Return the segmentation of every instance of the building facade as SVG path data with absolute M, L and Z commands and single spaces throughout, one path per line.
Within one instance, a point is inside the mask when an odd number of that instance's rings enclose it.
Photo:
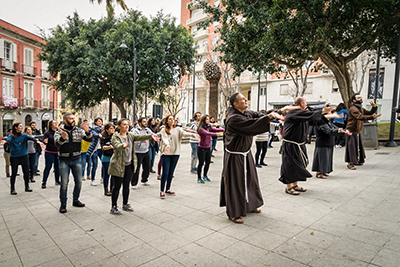
M 57 119 L 57 102 L 58 94 L 51 85 L 52 78 L 47 70 L 47 63 L 39 60 L 36 56 L 42 52 L 41 48 L 45 41 L 40 37 L 5 21 L 0 19 L 0 86 L 1 90 L 0 105 L 0 133 L 3 137 L 7 130 L 11 128 L 12 124 L 16 122 L 21 122 L 24 126 L 29 125 L 32 121 L 36 122 L 38 129 L 44 130 L 49 120 L 54 118 Z

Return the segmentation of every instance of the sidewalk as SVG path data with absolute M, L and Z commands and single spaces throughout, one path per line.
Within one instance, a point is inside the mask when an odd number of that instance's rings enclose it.
M 103 196 L 103 185 L 91 186 L 89 181 L 83 181 L 81 199 L 86 205 L 85 209 L 72 207 L 72 191 L 73 181 L 69 183 L 67 214 L 59 214 L 59 187 L 55 186 L 52 172 L 49 178 L 47 189 L 41 189 L 40 176 L 35 177 L 37 182 L 31 185 L 33 193 L 24 192 L 22 176 L 18 176 L 16 184 L 17 196 L 10 195 L 9 178 L 5 177 L 3 153 L 0 154 L 0 266 L 211 266 L 285 266 L 400 266 L 400 200 L 399 196 L 400 148 L 387 148 L 382 146 L 377 150 L 367 150 L 366 164 L 355 171 L 348 170 L 343 160 L 344 149 L 335 149 L 334 162 L 334 171 L 327 180 L 311 178 L 305 183 L 300 184 L 309 190 L 299 196 L 292 196 L 284 193 L 284 185 L 278 181 L 280 169 L 279 143 L 273 143 L 274 147 L 268 151 L 266 161 L 269 166 L 258 169 L 260 184 L 264 199 L 261 214 L 250 214 L 243 225 L 235 224 L 227 219 L 224 208 L 219 207 L 219 190 L 222 165 L 222 142 L 219 141 L 209 174 L 212 182 L 201 185 L 196 182 L 196 176 L 190 173 L 190 145 L 184 143 L 172 187 L 177 196 L 160 200 L 158 182 L 154 173 L 150 175 L 151 186 L 140 186 L 135 190 L 131 190 L 130 201 L 135 211 L 117 216 L 109 214 L 111 197 Z M 311 164 L 314 147 L 313 143 L 307 147 Z M 40 160 L 40 169 L 42 173 L 44 161 L 43 154 Z M 97 182 L 101 176 L 98 168 Z M 122 204 L 121 196 L 118 205 Z

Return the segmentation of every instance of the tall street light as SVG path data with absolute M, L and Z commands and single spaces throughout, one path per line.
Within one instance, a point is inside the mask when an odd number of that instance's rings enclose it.
M 134 59 L 133 76 L 133 119 L 132 123 L 134 123 L 136 119 L 135 113 L 136 107 L 136 53 L 135 40 L 132 35 L 133 41 L 133 47 Z M 128 49 L 127 45 L 125 44 L 125 40 L 123 40 L 121 46 L 120 44 L 120 48 L 127 49 Z

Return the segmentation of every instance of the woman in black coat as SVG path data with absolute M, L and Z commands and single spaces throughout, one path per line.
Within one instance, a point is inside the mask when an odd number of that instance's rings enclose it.
M 316 171 L 316 177 L 326 179 L 333 170 L 333 149 L 335 145 L 335 137 L 341 133 L 345 133 L 351 136 L 351 133 L 346 130 L 339 128 L 332 123 L 327 117 L 323 116 L 321 121 L 316 123 L 316 140 L 314 154 L 314 158 L 312 167 L 312 171 Z

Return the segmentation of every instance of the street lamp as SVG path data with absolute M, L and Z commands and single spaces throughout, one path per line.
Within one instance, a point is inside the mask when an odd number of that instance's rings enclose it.
M 133 76 L 133 122 L 132 120 L 133 124 L 135 122 L 135 118 L 136 100 L 136 53 L 135 40 L 132 35 L 133 41 L 133 47 L 134 59 Z M 125 44 L 125 40 L 123 40 L 121 46 L 120 44 L 120 48 L 127 49 L 128 49 L 127 45 Z

